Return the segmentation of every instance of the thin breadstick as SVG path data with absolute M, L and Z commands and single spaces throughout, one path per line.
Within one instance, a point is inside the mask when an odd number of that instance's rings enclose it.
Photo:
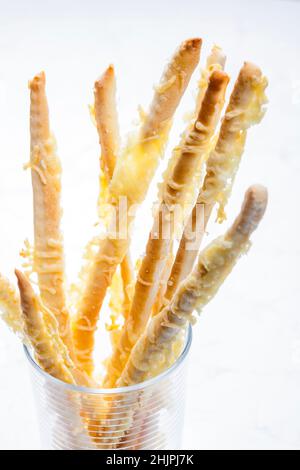
M 115 199 L 126 194 L 129 204 L 138 204 L 143 201 L 148 187 L 157 168 L 165 146 L 172 121 L 173 116 L 187 86 L 193 72 L 199 61 L 200 52 L 202 43 L 201 39 L 193 39 L 184 42 L 176 52 L 164 72 L 159 85 L 156 89 L 150 109 L 143 122 L 137 138 L 133 138 L 121 159 L 118 160 L 110 188 L 111 193 Z
M 73 349 L 71 335 L 69 316 L 66 306 L 64 283 L 64 262 L 63 241 L 60 227 L 61 215 L 60 197 L 61 193 L 61 167 L 59 159 L 56 154 L 55 142 L 50 132 L 48 107 L 45 89 L 45 74 L 42 72 L 34 77 L 29 83 L 30 93 L 30 120 L 31 150 L 30 165 L 32 177 L 34 216 L 34 269 L 37 273 L 41 297 L 45 305 L 53 311 L 57 318 L 59 326 L 59 334 L 72 354 Z
M 167 66 L 165 70 L 159 85 L 156 87 L 155 94 L 150 107 L 149 114 L 145 121 L 141 131 L 142 138 L 146 139 L 157 136 L 170 121 L 172 119 L 175 112 L 192 74 L 199 61 L 200 52 L 203 41 L 199 38 L 193 38 L 182 43 Z
M 35 357 L 42 368 L 51 375 L 61 380 L 78 385 L 89 387 L 96 387 L 96 383 L 89 378 L 85 373 L 78 369 L 69 355 L 69 351 L 59 335 L 57 319 L 53 314 L 42 302 L 39 297 L 35 294 L 28 278 L 19 270 L 15 270 L 18 281 L 18 285 L 21 299 L 21 310 L 22 322 L 26 337 L 26 343 L 31 343 L 35 353 Z
M 187 225 L 187 229 L 183 233 L 176 256 L 165 295 L 164 304 L 168 303 L 173 296 L 180 282 L 191 272 L 209 219 L 216 201 L 226 203 L 229 196 L 231 187 L 239 166 L 245 143 L 247 128 L 260 121 L 264 113 L 263 106 L 266 101 L 264 93 L 267 83 L 259 68 L 249 63 L 245 63 L 235 84 L 221 127 L 216 146 L 207 160 L 206 175 L 201 189 Z M 196 227 L 197 223 L 202 226 Z
M 214 45 L 207 59 L 206 64 L 206 68 L 202 72 L 199 87 L 198 95 L 196 101 L 196 108 L 195 110 L 196 116 L 201 108 L 201 104 L 203 100 L 208 84 L 209 77 L 214 70 L 224 70 L 225 65 L 226 61 L 226 57 L 222 49 L 218 45 Z
M 239 258 L 249 247 L 249 238 L 263 217 L 267 203 L 267 190 L 262 186 L 256 185 L 249 188 L 246 193 L 241 212 L 225 235 L 215 240 L 200 254 L 196 268 L 186 281 L 182 283 L 171 303 L 152 319 L 146 331 L 137 343 L 132 351 L 128 362 L 117 385 L 122 386 L 132 385 L 143 381 L 151 377 L 153 372 L 158 366 L 158 362 L 163 363 L 167 360 L 177 336 L 186 326 L 187 322 L 193 321 L 192 315 L 195 309 L 200 313 L 205 306 L 215 295 L 226 278 L 230 273 Z
M 25 341 L 24 328 L 19 294 L 12 283 L 5 277 L 0 274 L 0 316 L 13 332 L 17 334 L 23 342 Z
M 77 368 L 69 357 L 66 347 L 59 336 L 57 320 L 47 308 L 41 302 L 34 292 L 29 281 L 22 272 L 15 270 L 17 278 L 20 293 L 25 333 L 34 350 L 35 358 L 41 368 L 54 377 L 67 383 L 88 387 L 95 387 L 95 383 L 83 372 Z M 83 409 L 79 410 L 89 435 L 93 440 L 94 432 L 91 419 L 94 402 L 88 397 L 83 397 Z M 77 408 L 78 404 L 73 402 L 70 396 L 70 407 L 74 406 L 74 413 L 78 413 Z M 88 406 L 90 410 L 88 414 L 85 410 Z
M 210 78 L 208 87 L 198 116 L 182 147 L 180 156 L 176 162 L 172 173 L 166 183 L 161 205 L 154 220 L 154 225 L 149 237 L 145 253 L 138 275 L 130 312 L 122 332 L 119 346 L 113 354 L 107 368 L 107 374 L 104 386 L 113 387 L 126 363 L 132 348 L 147 324 L 159 285 L 159 280 L 172 242 L 174 231 L 174 209 L 177 205 L 182 203 L 186 190 L 195 171 L 208 149 L 224 103 L 225 92 L 229 79 L 226 73 L 219 71 L 215 71 Z M 159 236 L 154 236 L 156 230 Z
M 156 90 L 150 110 L 143 124 L 135 145 L 127 149 L 117 162 L 109 190 L 112 198 L 126 197 L 128 207 L 125 215 L 117 211 L 116 215 L 121 226 L 127 217 L 132 206 L 142 202 L 158 165 L 165 145 L 173 116 L 193 72 L 199 61 L 201 42 L 200 38 L 184 42 L 171 61 L 162 77 L 160 90 Z M 108 287 L 116 269 L 128 251 L 129 243 L 129 236 L 122 238 L 117 236 L 113 238 L 107 234 L 104 240 L 101 240 L 95 258 L 90 265 L 86 284 L 78 306 L 77 313 L 73 326 L 73 336 L 78 360 L 84 369 L 90 374 L 93 369 L 92 355 L 94 342 L 94 335 L 101 307 Z M 134 216 L 130 215 L 128 222 L 132 220 Z
M 101 148 L 101 154 L 100 165 L 105 177 L 107 187 L 108 187 L 113 175 L 118 155 L 120 151 L 120 140 L 116 100 L 116 82 L 115 77 L 114 68 L 111 64 L 99 79 L 95 83 L 94 90 L 95 104 L 94 108 L 95 112 L 95 117 Z M 130 294 L 131 286 L 134 281 L 133 271 L 131 265 L 130 254 L 127 253 L 121 263 L 121 274 L 123 286 L 124 306 L 123 314 L 126 318 L 131 300 Z
M 45 326 L 41 312 L 38 299 L 25 275 L 17 270 L 15 272 L 18 280 L 25 332 L 30 341 L 35 353 L 35 357 L 40 366 L 49 374 L 67 383 L 75 383 L 74 379 L 57 349 L 54 345 L 51 336 Z
M 101 147 L 101 158 L 100 160 L 101 168 L 105 175 L 108 183 L 111 180 L 119 151 L 120 141 L 118 119 L 116 105 L 116 85 L 114 69 L 111 64 L 105 71 L 103 75 L 95 82 L 94 89 L 95 107 L 94 105 L 96 123 Z
M 172 268 L 176 273 L 178 264 L 181 266 L 182 261 L 182 257 L 184 257 L 184 251 L 186 248 L 186 239 L 195 233 L 196 223 L 195 218 L 197 211 L 195 206 L 194 212 L 189 220 L 182 236 L 182 242 L 183 246 L 178 249 L 175 262 L 173 252 L 170 256 L 164 274 L 161 287 L 159 291 L 158 296 L 153 309 L 153 315 L 156 315 L 160 310 L 162 306 L 167 300 L 166 293 L 168 286 L 168 282 L 173 283 L 171 276 Z M 201 78 L 199 84 L 199 89 L 196 101 L 194 116 L 198 116 L 208 85 L 210 76 L 214 70 L 224 70 L 226 61 L 226 57 L 222 49 L 218 46 L 214 45 L 206 61 L 206 68 L 201 73 Z M 178 152 L 175 148 L 174 154 L 170 160 L 165 175 L 166 176 L 171 173 L 172 170 L 178 157 Z M 193 194 L 193 188 L 198 187 L 201 176 L 201 172 L 195 172 L 195 177 L 191 182 L 191 189 Z M 192 267 L 190 269 L 187 273 L 182 273 L 181 280 L 189 273 Z M 185 134 L 191 126 L 191 124 L 189 124 L 185 133 L 183 133 L 182 138 L 183 140 Z M 173 278 L 175 275 L 173 271 Z
M 242 254 L 248 250 L 250 244 L 249 238 L 258 225 L 264 214 L 267 203 L 267 192 L 264 187 L 256 185 L 249 188 L 246 193 L 241 212 L 229 230 L 222 236 L 213 241 L 200 255 L 196 266 L 192 274 L 184 281 L 169 305 L 164 308 L 159 314 L 152 318 L 147 328 L 134 347 L 124 370 L 117 383 L 118 387 L 130 386 L 144 381 L 156 375 L 164 370 L 166 366 L 170 365 L 170 357 L 173 357 L 173 348 L 189 322 L 193 324 L 195 320 L 192 313 L 197 310 L 199 314 L 214 296 Z M 143 407 L 143 395 L 133 403 L 128 411 L 118 416 L 118 411 L 112 407 L 107 416 L 106 422 L 114 425 L 105 442 L 106 449 L 118 448 L 119 444 L 133 424 L 135 413 L 138 409 Z

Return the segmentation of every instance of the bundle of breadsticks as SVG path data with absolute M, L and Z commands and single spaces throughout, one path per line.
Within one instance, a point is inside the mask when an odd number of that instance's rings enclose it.
M 116 80 L 113 66 L 109 66 L 95 83 L 93 114 L 101 146 L 100 165 L 99 212 L 101 216 L 103 233 L 87 245 L 88 258 L 84 263 L 76 302 L 71 304 L 65 281 L 64 246 L 61 225 L 61 164 L 56 152 L 56 144 L 50 130 L 48 106 L 45 89 L 45 73 L 40 73 L 29 82 L 30 98 L 30 162 L 25 166 L 31 170 L 34 214 L 34 242 L 32 248 L 27 241 L 21 254 L 25 259 L 26 271 L 15 270 L 19 290 L 5 277 L 0 274 L 0 310 L 5 321 L 31 349 L 37 364 L 57 379 L 75 385 L 109 388 L 134 385 L 157 375 L 172 365 L 182 349 L 186 327 L 214 296 L 242 254 L 249 249 L 251 235 L 262 219 L 267 203 L 267 190 L 256 184 L 247 189 L 240 213 L 226 232 L 200 251 L 200 246 L 209 221 L 216 211 L 219 224 L 226 219 L 225 210 L 240 163 L 249 127 L 261 121 L 265 111 L 267 79 L 255 64 L 247 62 L 241 67 L 228 100 L 225 94 L 230 79 L 225 70 L 226 58 L 220 46 L 213 47 L 201 71 L 195 106 L 176 146 L 171 154 L 159 185 L 157 207 L 144 254 L 137 264 L 133 262 L 130 248 L 131 236 L 129 228 L 134 220 L 137 206 L 145 200 L 149 186 L 164 155 L 175 112 L 199 62 L 202 40 L 195 38 L 183 42 L 166 66 L 147 113 L 143 114 L 139 125 L 122 146 L 120 136 L 116 103 Z M 94 369 L 95 334 L 104 300 L 108 294 L 111 298 L 109 304 L 112 310 L 112 352 L 106 363 L 106 374 L 101 382 L 97 381 Z M 126 198 L 126 209 L 118 203 L 121 198 Z M 37 278 L 38 290 L 33 287 L 33 275 Z M 176 215 L 179 209 L 183 215 L 180 223 Z

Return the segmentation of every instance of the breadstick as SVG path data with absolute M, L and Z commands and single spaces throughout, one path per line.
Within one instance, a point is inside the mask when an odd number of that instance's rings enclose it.
M 41 367 L 49 374 L 65 382 L 73 384 L 75 382 L 72 375 L 63 360 L 58 350 L 54 345 L 50 334 L 46 328 L 41 314 L 39 301 L 32 288 L 27 278 L 20 271 L 16 270 L 15 272 L 18 280 L 25 332 L 30 341 L 32 346 L 34 349 L 36 359 Z
M 24 343 L 26 341 L 24 333 L 24 328 L 23 324 L 21 308 L 19 295 L 14 286 L 8 279 L 0 274 L 0 315 L 1 317 L 13 332 L 17 334 L 21 339 Z
M 71 359 L 67 348 L 59 335 L 57 319 L 48 308 L 44 306 L 42 302 L 34 292 L 28 279 L 22 272 L 15 270 L 18 282 L 21 299 L 21 313 L 22 321 L 26 335 L 26 343 L 30 342 L 35 352 L 35 356 L 39 364 L 44 370 L 58 379 L 82 386 L 91 387 L 97 387 L 96 383 L 89 378 L 84 372 L 78 369 Z
M 134 145 L 127 149 L 117 162 L 109 190 L 111 197 L 117 201 L 119 197 L 126 197 L 128 210 L 124 215 L 117 211 L 117 216 L 121 227 L 127 217 L 130 209 L 134 204 L 141 203 L 145 197 L 150 183 L 160 160 L 170 127 L 172 118 L 199 59 L 201 44 L 201 39 L 194 39 L 185 42 L 175 54 L 162 77 L 160 89 L 155 92 L 150 111 L 143 124 L 137 140 Z M 100 241 L 97 254 L 90 267 L 84 291 L 79 302 L 77 313 L 73 327 L 73 336 L 78 360 L 84 369 L 90 374 L 93 369 L 92 353 L 94 342 L 94 334 L 99 314 L 106 292 L 116 269 L 128 251 L 129 237 L 122 238 L 118 237 L 112 238 L 108 233 L 104 240 Z M 129 223 L 135 217 L 131 215 L 128 219 Z
M 121 274 L 123 285 L 123 297 L 124 295 L 123 304 L 123 315 L 126 320 L 129 313 L 131 303 L 133 295 L 134 280 L 134 276 L 133 269 L 131 261 L 130 255 L 128 252 L 123 259 L 120 266 Z
M 267 203 L 267 190 L 262 186 L 256 185 L 249 188 L 246 193 L 241 212 L 224 236 L 220 237 L 214 241 L 200 254 L 197 265 L 192 274 L 181 285 L 171 303 L 162 310 L 157 316 L 153 317 L 146 331 L 135 346 L 120 379 L 116 385 L 125 386 L 141 382 L 151 377 L 153 368 L 157 367 L 157 362 L 164 362 L 167 358 L 178 335 L 186 326 L 187 322 L 192 320 L 192 314 L 195 309 L 200 313 L 205 306 L 215 295 L 226 278 L 232 270 L 238 259 L 249 248 L 249 238 L 258 225 L 264 214 Z
M 185 254 L 187 237 L 190 240 L 193 233 L 195 233 L 196 223 L 197 206 L 196 206 L 192 216 L 190 217 L 182 237 L 181 244 L 177 252 L 176 262 L 172 253 L 168 261 L 168 266 L 171 262 L 173 264 L 165 270 L 165 274 L 161 288 L 159 291 L 159 297 L 156 301 L 153 310 L 153 315 L 157 314 L 160 310 L 162 306 L 170 297 L 165 295 L 169 284 L 176 283 L 175 274 L 182 265 Z M 224 70 L 226 59 L 225 55 L 220 47 L 216 45 L 214 45 L 206 61 L 206 68 L 201 72 L 201 76 L 194 114 L 196 116 L 198 115 L 208 86 L 210 76 L 214 70 Z M 171 172 L 175 164 L 174 162 L 179 156 L 176 148 L 174 154 L 170 160 L 168 169 L 166 171 L 165 176 L 168 176 Z M 195 177 L 191 182 L 191 193 L 194 193 L 193 188 L 198 187 L 201 176 L 201 172 L 195 172 Z M 192 268 L 192 265 L 187 272 L 182 272 L 181 280 L 189 273 Z M 190 126 L 190 123 L 186 131 L 187 133 Z M 173 294 L 173 289 L 168 292 Z M 184 133 L 181 138 L 184 139 Z M 172 271 L 172 276 L 170 279 L 171 273 Z
M 143 122 L 137 139 L 133 139 L 133 141 L 125 151 L 121 159 L 118 160 L 113 178 L 110 187 L 111 193 L 115 199 L 126 194 L 129 204 L 138 204 L 143 201 L 148 187 L 157 168 L 166 143 L 173 116 L 193 72 L 199 61 L 200 51 L 202 42 L 201 39 L 193 39 L 184 42 L 176 52 L 174 56 L 168 65 L 155 92 L 150 109 Z
M 165 294 L 167 287 L 167 285 L 171 272 L 174 261 L 173 247 L 173 243 L 170 249 L 170 253 L 165 262 L 165 265 L 163 269 L 159 284 L 159 288 L 157 293 L 155 302 L 153 305 L 152 311 L 152 315 L 156 315 L 160 310 L 163 303 Z
M 69 316 L 66 306 L 64 286 L 64 263 L 63 242 L 60 228 L 61 216 L 60 198 L 61 190 L 61 167 L 59 159 L 56 154 L 55 142 L 50 132 L 48 108 L 45 90 L 45 74 L 42 72 L 34 77 L 29 84 L 30 92 L 30 118 L 31 152 L 30 163 L 32 178 L 34 214 L 34 270 L 37 272 L 41 297 L 45 305 L 54 312 L 58 320 L 60 337 L 72 353 L 72 343 Z
M 86 376 L 86 374 L 75 367 L 68 355 L 66 347 L 58 335 L 57 320 L 52 314 L 41 302 L 35 294 L 30 283 L 24 274 L 16 269 L 16 273 L 21 299 L 22 311 L 25 333 L 34 350 L 35 358 L 42 369 L 46 372 L 54 377 L 67 383 L 89 387 L 95 387 L 95 383 Z M 90 418 L 92 411 L 87 415 L 84 408 L 81 415 L 90 437 L 93 439 L 93 430 L 91 430 L 91 422 Z M 74 406 L 74 414 L 80 412 L 77 408 L 79 403 L 74 403 L 71 396 L 69 407 Z M 91 411 L 94 404 L 92 401 L 87 403 Z M 83 397 L 83 401 L 87 401 L 90 399 Z M 82 406 L 87 407 L 86 402 Z
M 225 65 L 226 61 L 226 57 L 222 49 L 218 45 L 214 45 L 207 59 L 206 64 L 206 68 L 202 72 L 199 87 L 198 95 L 196 101 L 196 108 L 195 110 L 196 116 L 201 108 L 201 104 L 203 100 L 208 84 L 209 77 L 214 70 L 224 70 Z
M 258 225 L 263 216 L 267 203 L 267 192 L 264 187 L 256 185 L 248 188 L 240 214 L 225 235 L 213 241 L 200 255 L 196 266 L 192 274 L 184 281 L 169 305 L 164 308 L 159 314 L 152 318 L 147 328 L 134 347 L 124 370 L 117 383 L 118 387 L 129 386 L 145 381 L 163 371 L 173 353 L 173 348 L 182 332 L 184 332 L 188 322 L 194 323 L 193 313 L 195 309 L 200 313 L 205 306 L 214 296 L 226 278 L 230 273 L 240 256 L 247 251 L 249 244 L 249 238 Z M 114 427 L 106 439 L 106 448 L 117 448 L 122 439 L 133 424 L 134 415 L 138 408 L 143 406 L 143 395 L 131 405 L 131 409 L 118 417 L 118 411 L 112 408 L 105 419 L 107 423 L 113 422 Z
M 95 112 L 95 117 L 101 148 L 101 156 L 100 163 L 106 182 L 107 188 L 112 178 L 120 148 L 120 141 L 118 120 L 116 102 L 116 83 L 114 69 L 111 64 L 101 77 L 95 83 L 94 90 L 95 104 L 94 108 Z M 130 291 L 134 279 L 133 272 L 131 265 L 130 255 L 127 253 L 121 263 L 121 274 L 123 286 L 124 306 L 124 316 L 126 316 L 131 302 Z
M 197 255 L 209 219 L 216 201 L 226 203 L 229 196 L 231 187 L 243 153 L 247 129 L 252 125 L 259 122 L 263 115 L 263 106 L 266 101 L 264 93 L 267 83 L 258 67 L 249 63 L 245 63 L 235 84 L 221 127 L 216 146 L 210 155 L 207 161 L 206 175 L 195 205 L 192 211 L 187 227 L 182 236 L 168 283 L 165 295 L 164 304 L 168 303 L 173 296 L 179 284 L 191 271 Z M 201 226 L 196 230 L 196 222 Z
M 105 175 L 108 182 L 111 180 L 119 151 L 120 143 L 119 129 L 115 95 L 116 95 L 116 85 L 114 69 L 112 65 L 110 65 L 101 77 L 96 81 L 94 86 L 95 110 L 95 117 L 101 148 L 101 158 L 100 160 L 101 168 Z
M 173 238 L 174 228 L 174 207 L 182 202 L 185 192 L 194 173 L 208 148 L 223 106 L 225 93 L 229 78 L 224 72 L 216 71 L 210 77 L 209 85 L 198 116 L 182 147 L 180 156 L 175 164 L 173 171 L 165 185 L 165 189 L 160 208 L 155 218 L 154 225 L 149 237 L 146 249 L 146 254 L 142 262 L 138 275 L 130 312 L 122 333 L 119 346 L 113 354 L 107 368 L 108 371 L 104 386 L 113 387 L 128 359 L 131 349 L 146 326 L 157 291 L 161 274 L 169 253 L 169 248 Z M 158 237 L 153 235 L 157 229 Z
M 176 109 L 187 86 L 193 72 L 199 61 L 200 52 L 203 41 L 199 38 L 194 38 L 189 40 L 184 41 L 174 55 L 173 58 L 167 66 L 159 85 L 156 89 L 154 97 L 150 107 L 149 114 L 145 121 L 141 131 L 142 138 L 147 139 L 160 134 L 164 126 L 172 119 Z

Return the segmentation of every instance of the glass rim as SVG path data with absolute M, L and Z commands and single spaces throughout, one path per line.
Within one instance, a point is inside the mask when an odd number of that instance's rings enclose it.
M 25 355 L 29 363 L 39 374 L 55 384 L 75 392 L 98 395 L 110 395 L 130 393 L 153 386 L 161 380 L 172 374 L 185 360 L 190 349 L 192 341 L 192 327 L 189 323 L 184 346 L 180 355 L 174 363 L 167 369 L 156 376 L 140 383 L 128 386 L 109 388 L 93 388 L 66 383 L 59 379 L 50 375 L 39 366 L 34 359 L 29 349 L 26 345 L 23 345 Z

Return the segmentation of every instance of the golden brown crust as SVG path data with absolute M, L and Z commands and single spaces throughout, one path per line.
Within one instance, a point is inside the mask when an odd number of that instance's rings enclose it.
M 72 343 L 69 316 L 67 311 L 64 287 L 64 258 L 62 234 L 60 229 L 61 215 L 60 197 L 61 191 L 61 166 L 55 150 L 55 143 L 50 133 L 48 107 L 45 89 L 45 74 L 42 72 L 34 77 L 29 84 L 30 92 L 30 118 L 31 152 L 30 163 L 32 179 L 34 214 L 34 264 L 33 269 L 37 272 L 41 297 L 46 306 L 52 309 L 57 318 L 61 337 L 72 354 Z
M 111 197 L 117 199 L 121 196 L 126 196 L 129 210 L 132 205 L 142 202 L 159 163 L 167 138 L 170 122 L 199 59 L 201 40 L 196 39 L 185 42 L 175 54 L 163 75 L 160 91 L 155 92 L 150 110 L 141 129 L 135 148 L 130 150 L 129 154 L 122 155 L 118 160 L 110 186 Z M 90 374 L 93 369 L 92 353 L 94 342 L 94 334 L 99 314 L 107 289 L 111 282 L 114 272 L 128 251 L 129 243 L 129 236 L 126 240 L 119 238 L 113 239 L 108 236 L 100 242 L 97 255 L 90 267 L 87 282 L 81 299 L 73 326 L 73 335 L 77 357 L 83 368 Z M 134 216 L 129 216 L 128 225 L 132 222 Z M 136 151 L 136 155 L 131 154 Z
M 263 91 L 266 83 L 259 68 L 252 63 L 245 63 L 240 72 L 232 93 L 222 122 L 218 139 L 215 148 L 208 159 L 205 178 L 189 220 L 194 236 L 190 237 L 189 231 L 184 232 L 179 246 L 169 280 L 164 302 L 166 304 L 172 297 L 181 281 L 188 275 L 192 268 L 199 250 L 204 233 L 215 203 L 219 201 L 221 206 L 220 219 L 224 218 L 224 208 L 230 193 L 230 189 L 239 166 L 244 147 L 247 128 L 259 121 L 262 115 L 262 107 L 264 103 Z M 201 226 L 195 230 L 197 211 Z M 193 247 L 187 250 L 187 246 Z M 253 106 L 254 112 L 250 111 Z
M 199 312 L 213 298 L 241 255 L 248 248 L 249 238 L 253 232 L 258 226 L 264 214 L 267 204 L 267 190 L 262 186 L 255 185 L 249 188 L 245 195 L 243 206 L 239 215 L 225 235 L 215 240 L 200 254 L 197 265 L 193 272 L 181 286 L 169 305 L 164 308 L 159 314 L 152 319 L 145 332 L 132 351 L 128 362 L 117 385 L 122 386 L 132 385 L 147 379 L 151 377 L 153 372 L 160 368 L 157 362 L 164 363 L 172 352 L 172 345 L 191 317 L 196 308 Z
M 105 175 L 108 182 L 111 180 L 115 166 L 119 150 L 120 141 L 116 101 L 116 83 L 114 69 L 112 65 L 110 65 L 99 79 L 95 82 L 94 89 L 95 107 L 94 105 L 96 123 L 101 147 L 101 160 L 100 158 L 101 167 Z
M 105 386 L 114 386 L 116 380 L 126 363 L 131 349 L 146 326 L 157 292 L 162 271 L 168 256 L 174 233 L 174 214 L 173 209 L 177 204 L 181 204 L 187 188 L 199 163 L 207 149 L 214 132 L 224 101 L 225 92 L 229 78 L 224 72 L 214 71 L 210 78 L 209 85 L 202 104 L 201 109 L 193 127 L 187 136 L 183 144 L 181 153 L 166 184 L 160 208 L 154 220 L 154 227 L 150 233 L 144 257 L 138 274 L 132 303 L 128 318 L 125 323 L 122 333 L 119 346 L 114 353 L 108 365 L 108 372 L 105 382 Z M 158 236 L 154 235 L 157 230 Z
M 99 138 L 101 149 L 101 157 L 100 162 L 101 168 L 105 176 L 107 186 L 109 186 L 113 174 L 120 149 L 120 140 L 116 99 L 116 82 L 114 68 L 111 64 L 99 79 L 95 83 L 94 90 L 95 104 L 94 108 L 95 112 L 95 117 Z M 124 316 L 126 316 L 128 311 L 131 300 L 130 293 L 131 285 L 133 282 L 133 271 L 131 265 L 130 255 L 127 253 L 121 263 L 121 274 L 123 286 L 124 304 Z
M 199 89 L 198 94 L 196 100 L 196 104 L 195 111 L 197 115 L 199 111 L 208 85 L 209 78 L 211 74 L 214 70 L 224 70 L 225 65 L 226 61 L 226 57 L 222 49 L 215 45 L 212 49 L 207 59 L 206 64 L 206 68 L 201 72 L 201 76 L 199 84 Z
M 173 362 L 169 359 L 176 359 L 173 355 L 173 348 L 189 321 L 194 322 L 192 315 L 195 309 L 201 310 L 214 296 L 229 274 L 237 261 L 247 248 L 251 234 L 256 228 L 263 216 L 267 201 L 267 194 L 265 188 L 251 187 L 246 194 L 243 206 L 240 214 L 229 231 L 223 236 L 213 241 L 199 256 L 197 265 L 187 280 L 183 282 L 170 304 L 163 309 L 159 314 L 152 318 L 146 330 L 134 347 L 124 370 L 117 383 L 118 387 L 130 386 L 144 381 L 154 376 Z M 132 407 L 120 419 L 122 423 L 122 428 L 118 428 L 117 414 L 115 410 L 108 413 L 107 421 L 114 418 L 115 429 L 110 432 L 106 441 L 106 448 L 117 448 L 119 443 L 133 424 L 135 411 L 141 404 L 134 403 Z M 242 231 L 243 237 L 238 234 Z M 143 397 L 139 398 L 142 403 Z
M 212 206 L 200 204 L 196 202 L 183 233 L 181 238 L 175 258 L 168 281 L 162 305 L 167 305 L 175 293 L 181 281 L 185 279 L 190 274 L 196 259 L 203 237 L 205 234 L 205 230 L 213 208 Z
M 67 383 L 75 383 L 71 373 L 66 366 L 59 352 L 53 343 L 50 335 L 45 326 L 41 313 L 38 300 L 28 280 L 24 274 L 17 270 L 15 272 L 17 277 L 20 294 L 24 325 L 26 335 L 31 343 L 35 353 L 35 357 L 41 367 L 49 374 Z
M 128 252 L 123 259 L 120 266 L 123 288 L 123 294 L 124 298 L 123 303 L 123 315 L 126 320 L 128 316 L 131 304 L 133 294 L 134 280 L 134 275 L 130 255 Z
M 141 131 L 141 137 L 145 139 L 158 134 L 162 131 L 162 126 L 170 121 L 173 116 L 181 98 L 188 84 L 192 74 L 199 61 L 202 42 L 201 38 L 193 38 L 183 42 L 175 53 L 172 59 L 168 64 L 164 72 L 159 85 L 156 91 L 147 117 Z

